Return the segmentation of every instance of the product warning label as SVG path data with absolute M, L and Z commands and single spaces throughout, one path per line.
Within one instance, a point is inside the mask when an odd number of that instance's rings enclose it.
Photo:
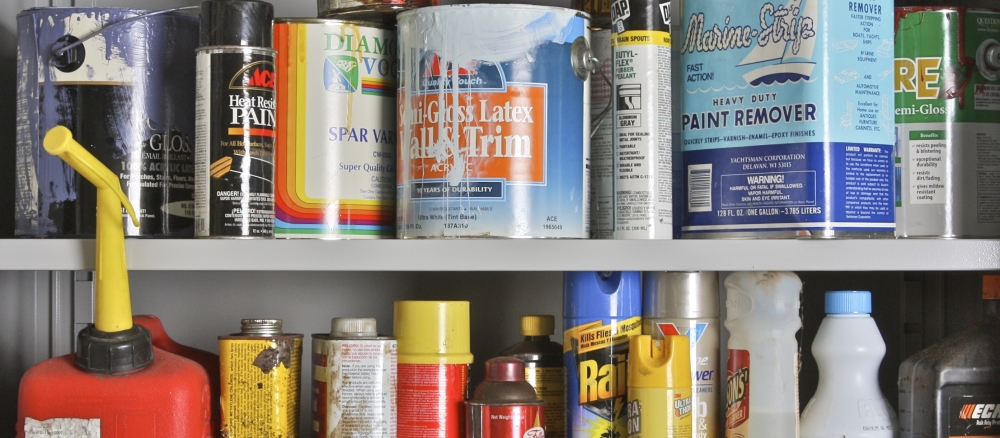
M 57 418 L 41 421 L 26 417 L 24 425 L 24 434 L 25 438 L 100 438 L 100 419 Z

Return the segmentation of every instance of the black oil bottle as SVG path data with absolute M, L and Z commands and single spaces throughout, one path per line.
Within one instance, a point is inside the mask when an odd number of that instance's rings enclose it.
M 907 359 L 900 365 L 899 390 L 899 425 L 901 438 L 926 438 L 972 436 L 980 437 L 1000 436 L 1000 276 L 988 275 L 983 277 L 984 319 L 965 331 L 952 335 Z
M 546 427 L 545 436 L 549 438 L 563 438 L 565 434 L 565 408 L 563 357 L 563 348 L 561 344 L 551 341 L 550 336 L 554 334 L 554 315 L 526 315 L 521 317 L 520 326 L 524 341 L 517 343 L 502 351 L 500 355 L 517 358 L 524 362 L 525 380 L 534 387 L 538 398 L 546 402 L 544 412 Z

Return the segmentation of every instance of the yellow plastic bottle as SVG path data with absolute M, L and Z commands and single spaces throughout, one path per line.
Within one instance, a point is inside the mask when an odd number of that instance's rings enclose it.
M 628 437 L 633 438 L 649 437 L 690 438 L 692 433 L 692 383 L 691 378 L 689 340 L 686 336 L 676 335 L 657 340 L 648 335 L 638 335 L 630 339 L 629 356 L 627 419 Z

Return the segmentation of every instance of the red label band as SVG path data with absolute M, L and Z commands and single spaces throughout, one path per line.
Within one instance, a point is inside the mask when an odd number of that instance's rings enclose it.
M 435 365 L 399 364 L 397 382 L 397 438 L 463 438 L 465 434 L 465 418 L 464 401 L 467 394 L 469 366 L 467 364 Z

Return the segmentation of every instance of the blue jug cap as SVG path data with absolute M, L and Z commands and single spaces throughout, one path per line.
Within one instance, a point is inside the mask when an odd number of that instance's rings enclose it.
M 871 295 L 870 291 L 828 291 L 825 296 L 825 309 L 827 314 L 870 314 L 872 309 Z

